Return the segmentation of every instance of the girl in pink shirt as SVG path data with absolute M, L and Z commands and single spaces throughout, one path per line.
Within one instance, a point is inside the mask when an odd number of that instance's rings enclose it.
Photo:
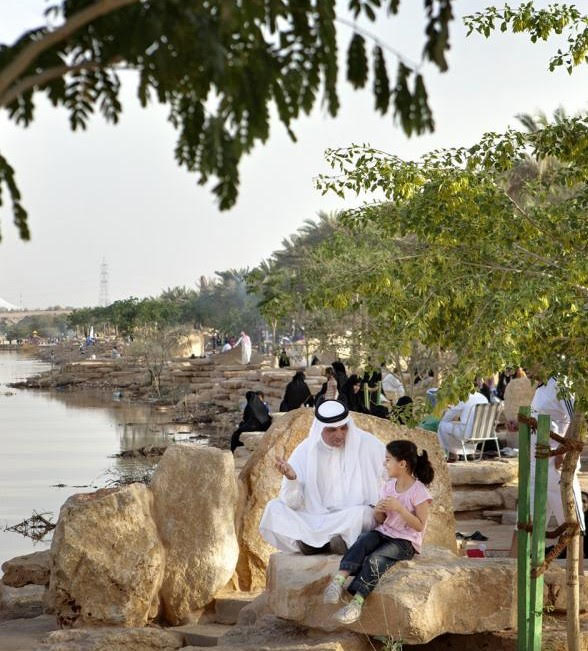
M 383 574 L 399 560 L 408 560 L 420 552 L 432 497 L 426 487 L 434 479 L 434 471 L 425 450 L 419 456 L 416 444 L 406 440 L 396 440 L 387 444 L 385 465 L 389 478 L 381 492 L 381 498 L 375 507 L 374 516 L 378 524 L 375 529 L 361 535 L 344 555 L 338 572 L 328 586 L 324 594 L 324 603 L 337 604 L 341 598 L 348 575 L 355 577 L 346 589 L 354 597 L 347 605 L 335 613 L 334 618 L 342 624 L 352 624 L 360 618 L 364 601 L 374 588 Z

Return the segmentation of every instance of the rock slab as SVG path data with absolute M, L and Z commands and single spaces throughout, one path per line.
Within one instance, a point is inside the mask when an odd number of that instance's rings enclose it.
M 234 526 L 235 506 L 237 492 L 233 459 L 230 452 L 217 449 L 173 445 L 165 452 L 154 475 L 151 485 L 154 499 L 154 516 L 161 539 L 166 551 L 165 572 L 160 594 L 164 617 L 173 625 L 187 623 L 191 614 L 211 602 L 214 597 L 229 581 L 235 569 L 239 551 Z
M 514 595 L 516 576 L 515 561 L 510 559 L 472 559 L 456 556 L 447 550 L 429 547 L 424 549 L 422 556 L 415 560 L 399 562 L 383 576 L 374 592 L 367 598 L 361 620 L 345 629 L 369 635 L 390 636 L 407 644 L 423 644 L 444 633 L 468 634 L 486 631 L 498 631 L 514 626 L 516 606 Z M 340 556 L 305 556 L 280 552 L 272 555 L 268 571 L 268 605 L 276 616 L 307 626 L 328 631 L 337 629 L 339 625 L 330 617 L 339 607 L 322 604 L 322 593 L 338 566 Z
M 162 651 L 174 651 L 184 646 L 184 638 L 181 634 L 154 628 L 133 628 L 129 629 L 111 628 L 101 628 L 103 629 L 52 631 L 44 641 L 38 651 Z
M 287 413 L 273 422 L 244 467 L 239 477 L 239 506 L 237 518 L 237 526 L 240 551 L 237 573 L 238 586 L 242 590 L 258 590 L 265 586 L 267 564 L 270 556 L 275 550 L 262 539 L 259 533 L 259 524 L 267 502 L 278 495 L 282 478 L 274 467 L 274 456 L 288 458 L 294 449 L 308 434 L 313 418 L 313 409 L 302 408 Z M 430 488 L 433 500 L 425 537 L 425 544 L 439 545 L 455 552 L 455 520 L 453 511 L 451 483 L 444 456 L 435 433 L 419 429 L 410 429 L 370 415 L 354 413 L 353 418 L 358 427 L 371 433 L 385 443 L 395 439 L 407 439 L 413 441 L 420 450 L 426 449 L 435 471 L 435 479 Z
M 495 460 L 484 460 L 480 462 L 458 462 L 449 464 L 448 467 L 450 477 L 453 486 L 462 485 L 501 485 L 513 482 L 518 479 L 518 459 L 506 459 L 501 461 Z
M 153 500 L 149 489 L 143 484 L 136 483 L 121 488 L 100 490 L 94 493 L 74 495 L 67 500 L 61 508 L 51 547 L 52 564 L 51 569 L 50 591 L 58 621 L 62 627 L 103 626 L 143 626 L 158 613 L 159 601 L 158 594 L 162 583 L 165 556 L 152 515 Z
M 1 567 L 4 574 L 1 581 L 6 585 L 17 588 L 31 584 L 44 586 L 49 584 L 50 568 L 50 550 L 45 550 L 13 558 L 3 563 Z
M 29 585 L 19 588 L 14 588 L 0 584 L 0 622 L 7 620 L 35 618 L 43 614 L 43 601 L 46 591 L 43 586 L 33 585 Z

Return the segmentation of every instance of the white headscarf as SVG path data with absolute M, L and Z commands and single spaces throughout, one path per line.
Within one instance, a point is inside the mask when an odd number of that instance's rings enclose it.
M 319 405 L 307 438 L 294 450 L 289 461 L 304 487 L 305 510 L 311 513 L 323 513 L 327 511 L 320 494 L 317 479 L 320 469 L 317 464 L 319 456 L 317 447 L 322 440 L 322 432 L 325 427 L 339 427 L 347 423 L 348 429 L 343 450 L 343 473 L 340 479 L 342 483 L 343 507 L 372 504 L 377 502 L 382 481 L 385 446 L 373 435 L 360 429 L 356 426 L 345 405 L 335 400 L 327 400 Z

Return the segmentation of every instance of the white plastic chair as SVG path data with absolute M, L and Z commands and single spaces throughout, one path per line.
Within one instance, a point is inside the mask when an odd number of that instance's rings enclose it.
M 466 445 L 469 443 L 477 443 L 482 442 L 479 460 L 482 460 L 484 451 L 485 443 L 489 440 L 495 440 L 499 458 L 501 457 L 498 439 L 495 429 L 499 404 L 477 404 L 474 408 L 473 422 L 470 437 L 462 441 L 462 446 L 464 459 L 467 461 Z

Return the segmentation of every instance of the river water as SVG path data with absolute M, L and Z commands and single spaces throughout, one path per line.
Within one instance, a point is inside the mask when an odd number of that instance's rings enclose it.
M 55 522 L 61 505 L 70 494 L 90 491 L 108 485 L 117 477 L 142 474 L 151 463 L 146 460 L 110 458 L 114 453 L 151 444 L 161 444 L 166 438 L 168 416 L 154 411 L 148 406 L 116 402 L 108 397 L 78 393 L 52 392 L 8 388 L 7 384 L 36 374 L 46 369 L 47 364 L 28 358 L 17 352 L 0 351 L 0 563 L 14 556 L 47 548 L 50 544 L 50 536 L 37 543 L 17 533 L 5 531 L 6 526 L 12 526 L 36 513 L 51 513 Z

